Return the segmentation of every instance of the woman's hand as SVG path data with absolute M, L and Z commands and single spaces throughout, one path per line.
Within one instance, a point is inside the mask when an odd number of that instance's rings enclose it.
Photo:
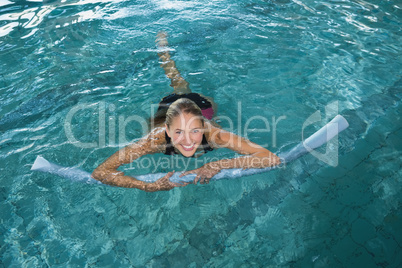
M 210 163 L 208 163 L 200 168 L 182 173 L 179 177 L 182 177 L 189 174 L 195 174 L 197 175 L 192 183 L 196 184 L 199 182 L 202 184 L 206 183 L 207 184 L 208 184 L 211 178 L 221 171 L 221 169 L 218 165 L 214 165 Z
M 182 187 L 187 185 L 190 183 L 176 183 L 172 182 L 169 180 L 170 178 L 174 173 L 175 172 L 169 172 L 169 173 L 160 179 L 153 183 L 148 183 L 145 187 L 145 191 L 149 192 L 162 191 L 168 191 L 176 187 Z

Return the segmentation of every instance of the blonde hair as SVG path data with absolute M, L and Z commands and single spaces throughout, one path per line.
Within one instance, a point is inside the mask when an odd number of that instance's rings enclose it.
M 197 117 L 201 120 L 202 126 L 204 126 L 204 118 L 201 110 L 197 104 L 191 100 L 187 98 L 181 98 L 168 105 L 164 105 L 164 107 L 160 107 L 157 112 L 153 120 L 154 126 L 160 126 L 165 123 L 169 128 L 175 118 L 183 114 L 189 114 L 193 115 Z

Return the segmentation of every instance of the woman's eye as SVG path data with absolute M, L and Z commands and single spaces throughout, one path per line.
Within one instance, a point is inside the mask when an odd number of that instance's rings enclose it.
M 176 134 L 180 135 L 182 132 L 180 131 L 176 131 Z
M 193 133 L 198 133 L 200 131 L 198 130 L 193 130 Z

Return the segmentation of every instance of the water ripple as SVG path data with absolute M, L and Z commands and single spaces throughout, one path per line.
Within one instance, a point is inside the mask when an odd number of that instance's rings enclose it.
M 373 169 L 372 160 L 364 155 L 366 147 L 380 147 L 375 163 L 391 158 L 399 137 L 397 132 L 388 139 L 376 140 L 397 122 L 400 105 L 401 19 L 402 9 L 399 3 L 387 1 L 375 4 L 362 0 L 307 1 L 295 0 L 257 1 L 253 0 L 215 1 L 95 1 L 20 1 L 2 0 L 0 4 L 0 153 L 0 197 L 4 246 L 2 262 L 5 266 L 53 266 L 74 263 L 80 266 L 154 266 L 167 267 L 179 260 L 175 256 L 186 255 L 178 266 L 240 266 L 245 258 L 255 265 L 288 266 L 324 265 L 328 256 L 335 256 L 332 251 L 320 252 L 322 243 L 339 244 L 339 218 L 346 227 L 350 222 L 336 211 L 353 210 L 331 201 L 343 198 L 335 193 L 350 185 L 361 189 L 362 180 L 347 180 L 337 173 L 359 158 L 359 165 Z M 169 32 L 170 52 L 183 76 L 189 81 L 192 90 L 214 98 L 219 105 L 218 114 L 232 120 L 234 125 L 221 118 L 222 126 L 244 135 L 244 126 L 249 118 L 258 116 L 269 119 L 270 132 L 258 133 L 259 121 L 250 123 L 250 138 L 274 151 L 284 149 L 300 141 L 302 121 L 316 111 L 324 112 L 325 105 L 335 100 L 339 102 L 339 112 L 347 117 L 352 126 L 340 136 L 340 151 L 353 154 L 343 156 L 339 169 L 327 169 L 316 159 L 307 156 L 282 170 L 241 180 L 221 181 L 205 186 L 191 186 L 166 193 L 144 193 L 140 191 L 73 184 L 61 178 L 28 171 L 38 153 L 64 165 L 81 167 L 90 171 L 130 140 L 139 138 L 140 128 L 135 122 L 118 125 L 134 114 L 148 119 L 152 105 L 173 91 L 160 65 L 155 44 L 155 34 L 161 30 Z M 79 141 L 98 144 L 97 148 L 82 148 L 69 141 L 64 128 L 67 114 L 81 105 L 87 107 L 74 114 L 72 121 L 74 135 Z M 392 168 L 385 166 L 365 181 L 370 189 L 376 178 L 397 172 L 399 161 Z M 210 152 L 219 159 L 231 157 L 233 152 Z M 391 208 L 388 203 L 380 203 L 386 214 Z M 330 257 L 326 266 L 336 266 L 337 261 Z M 274 130 L 272 122 L 286 116 Z M 100 117 L 106 121 L 101 134 Z M 377 223 L 382 225 L 385 214 L 381 214 Z M 328 206 L 337 210 L 330 215 Z M 357 151 L 360 140 L 365 144 Z M 323 199 L 330 205 L 320 205 Z M 330 180 L 337 176 L 336 185 Z M 139 169 L 132 169 L 134 176 Z M 101 146 L 100 137 L 105 139 Z

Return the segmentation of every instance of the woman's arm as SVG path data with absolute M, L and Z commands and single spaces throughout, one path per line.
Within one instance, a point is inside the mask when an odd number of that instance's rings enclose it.
M 222 169 L 235 168 L 241 168 L 245 169 L 254 168 L 263 168 L 272 166 L 279 165 L 281 162 L 280 158 L 273 153 L 259 145 L 237 135 L 233 133 L 225 131 L 216 127 L 212 127 L 209 138 L 210 142 L 215 146 L 221 148 L 228 148 L 241 154 L 246 156 L 230 159 L 223 159 L 215 162 L 211 162 L 211 166 L 213 164 L 218 166 Z
M 138 180 L 133 177 L 127 176 L 122 172 L 117 170 L 121 165 L 130 163 L 142 156 L 159 152 L 161 151 L 161 144 L 164 144 L 160 132 L 151 133 L 137 142 L 122 149 L 115 153 L 95 169 L 92 174 L 93 178 L 100 181 L 105 184 L 121 187 L 130 188 L 135 188 L 150 192 L 155 191 L 169 190 L 180 185 L 170 182 L 169 179 L 173 174 L 173 172 L 169 173 L 158 181 L 153 183 L 148 183 Z
M 149 147 L 147 140 L 141 140 L 138 142 L 130 145 L 122 149 L 115 153 L 107 159 L 94 170 L 92 174 L 93 178 L 98 180 L 105 184 L 122 187 L 129 188 L 137 188 L 146 191 L 146 183 L 129 176 L 127 176 L 122 172 L 117 170 L 121 165 L 130 163 L 140 157 L 147 154 L 152 153 Z
M 209 180 L 223 169 L 240 168 L 246 169 L 253 168 L 263 168 L 278 165 L 281 163 L 280 158 L 268 150 L 244 138 L 238 136 L 234 134 L 212 126 L 208 126 L 210 130 L 207 137 L 209 143 L 218 148 L 228 148 L 246 156 L 244 156 L 231 159 L 224 159 L 208 163 L 198 169 L 190 171 L 184 172 L 181 176 L 193 173 L 198 174 L 194 180 L 194 184 L 200 181 L 202 183 L 209 183 Z

